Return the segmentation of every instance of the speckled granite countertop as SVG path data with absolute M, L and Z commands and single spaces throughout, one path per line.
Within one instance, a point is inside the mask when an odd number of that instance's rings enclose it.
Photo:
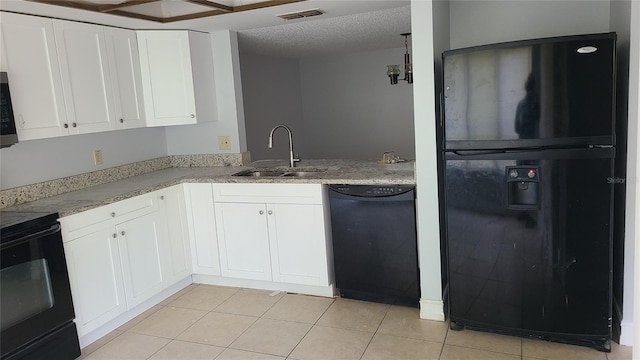
M 226 166 L 179 168 L 169 168 L 71 192 L 4 208 L 3 211 L 31 211 L 58 212 L 63 217 L 174 185 L 182 183 L 307 183 L 334 184 L 415 184 L 414 162 L 391 164 L 383 164 L 373 161 L 349 160 L 304 160 L 297 164 L 297 171 L 308 169 L 323 169 L 303 177 L 238 177 L 231 174 L 253 168 L 288 168 L 287 160 L 264 160 L 254 162 L 247 166 Z

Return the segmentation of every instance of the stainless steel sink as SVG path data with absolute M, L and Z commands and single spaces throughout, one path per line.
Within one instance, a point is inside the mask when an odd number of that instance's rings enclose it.
M 315 168 L 313 169 L 301 169 L 297 170 L 283 169 L 252 169 L 244 170 L 231 175 L 233 176 L 246 177 L 306 177 L 316 175 L 327 170 L 325 169 L 319 169 Z
M 277 177 L 281 176 L 285 174 L 283 171 L 272 171 L 260 170 L 250 169 L 248 170 L 244 170 L 234 174 L 231 176 L 253 177 Z
M 285 177 L 301 177 L 310 176 L 314 175 L 318 173 L 318 171 L 295 171 L 291 172 L 288 172 L 283 174 L 282 176 Z

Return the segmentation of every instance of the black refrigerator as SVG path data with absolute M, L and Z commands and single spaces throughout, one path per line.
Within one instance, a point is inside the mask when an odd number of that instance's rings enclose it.
M 443 53 L 443 109 L 439 129 L 441 200 L 447 269 L 447 301 L 452 329 L 469 328 L 593 347 L 610 352 L 611 327 L 612 232 L 615 141 L 614 126 L 616 33 L 607 33 L 528 40 L 447 51 Z

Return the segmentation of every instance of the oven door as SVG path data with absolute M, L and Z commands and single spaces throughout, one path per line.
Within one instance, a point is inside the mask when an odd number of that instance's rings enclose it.
M 21 234 L 8 239 L 3 236 L 1 247 L 0 293 L 1 353 L 4 357 L 71 322 L 75 318 L 60 228 L 56 221 L 31 230 L 28 234 Z

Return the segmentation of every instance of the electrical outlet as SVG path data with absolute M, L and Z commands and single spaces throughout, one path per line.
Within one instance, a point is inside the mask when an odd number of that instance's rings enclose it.
M 102 155 L 101 150 L 94 150 L 93 154 L 94 158 L 94 164 L 97 165 L 102 165 L 103 163 L 103 159 Z
M 218 139 L 218 144 L 219 150 L 231 150 L 231 145 L 230 136 L 219 136 Z

